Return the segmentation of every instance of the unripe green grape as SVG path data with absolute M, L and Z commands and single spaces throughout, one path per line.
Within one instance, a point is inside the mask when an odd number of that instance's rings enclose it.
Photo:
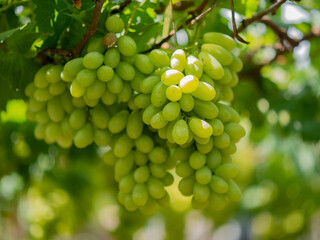
M 104 153 L 103 157 L 103 161 L 108 165 L 113 166 L 115 165 L 118 159 L 114 154 L 112 150 L 113 149 L 109 149 L 108 151 Z
M 49 120 L 48 112 L 44 109 L 45 110 L 42 110 L 36 113 L 35 117 L 36 121 L 36 122 L 41 123 L 43 124 L 48 122 Z
M 165 149 L 161 147 L 157 147 L 153 148 L 151 152 L 148 154 L 150 155 L 148 155 L 151 162 L 158 164 L 164 163 L 167 159 L 168 155 L 166 149 Z
M 148 166 L 144 165 L 145 166 L 141 166 L 137 168 L 134 172 L 134 180 L 138 183 L 145 183 L 149 178 L 150 174 Z
M 167 87 L 166 92 L 166 99 L 167 97 L 170 101 L 175 102 L 180 100 L 182 96 L 182 89 L 179 87 L 175 85 L 170 85 L 172 86 Z
M 56 141 L 61 135 L 61 129 L 59 124 L 54 122 L 50 122 L 46 125 L 45 134 L 45 141 L 50 144 Z
M 236 57 L 233 53 L 233 59 L 232 63 L 228 66 L 231 71 L 236 72 L 236 73 L 241 71 L 243 67 L 243 65 L 242 61 L 237 55 Z
M 112 16 L 108 17 L 105 23 L 105 24 L 107 31 L 115 33 L 119 33 L 123 31 L 124 27 L 124 23 L 122 19 L 116 15 L 110 15 Z
M 198 118 L 193 117 L 189 122 L 189 126 L 192 132 L 196 135 L 202 138 L 207 138 L 211 136 L 213 131 L 213 130 L 210 124 L 207 122 Z
M 91 109 L 90 110 L 91 119 L 94 125 L 98 128 L 103 129 L 107 128 L 110 117 L 107 111 L 103 106 L 98 104 L 98 105 Z
M 118 49 L 116 48 L 111 48 L 106 51 L 104 58 L 104 64 L 111 67 L 112 68 L 116 68 L 117 66 L 120 62 L 120 53 Z
M 151 196 L 156 199 L 160 199 L 161 198 L 165 195 L 165 191 L 163 183 L 159 180 L 153 177 L 148 180 L 147 185 L 148 191 Z
M 111 135 L 109 131 L 108 130 L 100 129 L 95 129 L 94 132 L 94 143 L 95 141 L 96 145 L 101 146 L 108 146 L 108 145 L 111 141 Z
M 87 48 L 87 52 L 96 52 L 105 53 L 103 52 L 107 49 L 103 46 L 102 41 L 103 37 L 99 37 L 92 39 L 89 43 Z
M 233 55 L 232 53 L 221 46 L 216 44 L 207 43 L 202 45 L 201 48 L 202 51 L 205 51 L 209 53 L 219 61 L 222 65 L 226 66 L 231 64 L 233 60 Z
M 204 202 L 201 202 L 197 201 L 195 197 L 193 197 L 191 201 L 191 205 L 193 209 L 202 209 L 206 208 L 208 204 L 208 200 Z
M 28 108 L 29 110 L 33 112 L 37 112 L 44 108 L 46 106 L 46 102 L 40 101 L 37 100 L 31 97 L 30 99 L 29 97 Z
M 134 63 L 138 70 L 145 74 L 149 74 L 153 72 L 154 68 L 154 66 L 149 56 L 142 54 L 139 54 L 135 55 L 135 61 Z
M 176 119 L 180 114 L 180 104 L 176 102 L 169 102 L 168 105 L 167 103 L 163 109 L 163 115 L 164 119 L 168 121 L 172 121 Z
M 199 53 L 199 58 L 202 62 L 204 66 L 204 71 L 212 78 L 218 80 L 223 78 L 224 74 L 224 70 L 222 66 L 218 61 L 218 60 L 213 57 L 212 55 L 206 52 L 203 51 Z
M 114 151 L 115 156 L 119 158 L 123 158 L 124 157 L 130 153 L 132 148 L 134 145 L 134 141 L 131 139 L 125 134 L 123 134 L 115 141 L 113 149 Z
M 86 105 L 92 108 L 94 107 L 99 103 L 99 99 L 92 99 L 87 97 L 87 95 L 86 93 L 83 97 L 84 101 L 85 101 Z
M 188 161 L 183 161 L 179 163 L 178 162 L 178 166 L 177 164 L 175 171 L 176 170 L 177 175 L 184 178 L 191 176 L 194 174 L 194 170 L 190 165 Z
M 142 109 L 149 107 L 147 106 L 150 106 L 151 102 L 151 98 L 149 94 L 140 94 L 136 96 L 134 100 L 134 104 L 139 108 L 143 108 Z
M 33 96 L 35 100 L 36 100 L 40 102 L 45 102 L 49 100 L 53 97 L 50 93 L 48 88 L 39 88 L 37 89 L 36 89 Z
M 70 77 L 76 77 L 77 74 L 84 68 L 83 63 L 83 59 L 82 57 L 80 58 L 76 58 L 69 61 L 64 65 L 63 72 Z
M 161 81 L 167 86 L 169 86 L 179 84 L 180 80 L 184 77 L 184 74 L 179 71 L 174 69 L 172 69 L 165 71 L 161 76 Z
M 214 144 L 213 139 L 211 136 L 209 142 L 205 144 L 201 144 L 197 142 L 196 143 L 197 150 L 202 153 L 205 154 L 209 153 L 212 149 Z
M 51 63 L 40 68 L 35 75 L 34 79 L 34 83 L 37 88 L 46 88 L 49 84 L 49 83 L 46 78 L 46 73 L 48 69 L 52 66 L 53 66 Z
M 159 112 L 152 116 L 152 117 L 150 121 L 150 124 L 153 128 L 158 129 L 165 127 L 168 123 L 168 121 L 164 119 L 163 114 L 162 112 Z
M 125 56 L 133 56 L 136 52 L 136 44 L 134 40 L 131 37 L 127 36 L 123 36 L 119 38 L 118 41 L 117 46 L 118 44 L 118 48 L 121 54 Z
M 226 195 L 231 201 L 236 202 L 240 201 L 242 197 L 242 194 L 240 189 L 238 185 L 231 179 L 228 182 L 229 188 L 227 192 L 226 191 Z
M 193 194 L 193 190 L 195 182 L 195 180 L 194 176 L 189 176 L 191 177 L 182 178 L 179 183 L 178 186 L 179 191 L 185 196 L 191 196 Z
M 182 120 L 178 120 L 175 124 L 172 131 L 172 135 L 173 139 L 176 143 L 181 145 L 187 143 L 187 142 L 189 138 L 189 129 L 188 125 L 185 120 L 181 119 Z
M 236 123 L 229 123 L 225 125 L 225 131 L 229 136 L 233 142 L 238 142 L 241 138 L 245 136 L 245 130 L 240 124 Z
M 86 68 L 91 69 L 96 69 L 100 67 L 104 61 L 104 57 L 102 53 L 98 52 L 90 52 L 86 54 L 83 59 L 83 64 Z
M 171 68 L 175 69 L 181 72 L 183 71 L 187 62 L 186 56 L 185 52 L 181 49 L 176 49 L 178 50 L 174 51 L 171 57 L 170 62 Z
M 158 76 L 150 76 L 146 78 L 141 82 L 140 87 L 140 89 L 142 93 L 147 94 L 151 93 L 153 89 L 160 80 L 160 77 Z
M 192 75 L 187 75 L 181 79 L 179 83 L 179 87 L 180 87 L 183 93 L 191 93 L 195 91 L 198 88 L 199 84 L 199 80 L 196 76 Z
M 62 104 L 60 98 L 56 97 L 48 101 L 47 109 L 49 118 L 53 121 L 55 122 L 59 122 L 63 120 L 65 114 L 63 108 L 62 109 Z
M 209 33 L 205 33 L 203 37 L 204 42 L 209 43 L 217 44 L 221 46 L 230 51 L 236 47 L 236 43 L 235 42 L 231 37 L 227 35 L 222 33 L 212 32 L 207 32 Z
M 212 119 L 208 121 L 211 125 L 213 129 L 213 131 L 212 135 L 214 136 L 218 136 L 222 134 L 224 130 L 224 125 L 221 120 L 220 121 L 217 117 L 216 119 Z
M 187 63 L 185 67 L 185 73 L 188 75 L 193 75 L 197 77 L 199 79 L 201 78 L 203 71 L 203 64 L 199 59 L 194 56 L 190 55 L 187 59 Z
M 132 174 L 129 174 L 125 176 L 119 181 L 119 190 L 124 193 L 130 193 L 133 189 L 135 185 L 135 182 Z
M 194 185 L 193 191 L 193 195 L 196 201 L 198 201 L 200 203 L 204 203 L 208 201 L 210 196 L 210 189 L 208 185 L 203 185 L 196 182 Z
M 229 146 L 230 144 L 230 138 L 228 134 L 224 132 L 222 134 L 218 136 L 214 136 L 214 143 L 217 148 L 222 149 L 223 149 Z
M 161 179 L 165 187 L 166 186 L 171 186 L 173 184 L 174 180 L 174 178 L 172 174 L 168 172 L 167 172 L 164 178 L 162 179 Z
M 50 83 L 56 83 L 60 81 L 61 80 L 60 75 L 63 69 L 63 66 L 61 65 L 53 65 L 51 66 L 50 67 L 46 72 L 45 76 L 46 80 Z
M 135 163 L 140 166 L 147 164 L 149 160 L 148 157 L 148 155 L 147 154 L 142 152 L 138 150 L 136 150 L 135 149 L 134 154 Z
M 194 111 L 195 113 L 202 118 L 211 119 L 213 119 L 217 117 L 218 115 L 218 109 L 216 105 L 211 101 L 203 101 L 196 99 L 195 98 L 195 102 Z
M 212 175 L 212 178 L 210 184 L 211 189 L 215 192 L 221 194 L 226 193 L 228 190 L 228 183 L 222 178 L 215 175 Z
M 135 71 L 131 64 L 130 64 L 126 62 L 120 62 L 116 68 L 117 75 L 118 74 L 121 78 L 122 79 L 128 81 L 132 80 L 135 76 Z
M 121 132 L 126 127 L 129 115 L 129 113 L 127 110 L 123 110 L 112 116 L 113 117 L 109 120 L 108 124 L 108 128 L 110 132 L 114 134 L 117 133 Z
M 132 196 L 129 194 L 125 196 L 124 200 L 124 204 L 125 208 L 129 211 L 133 211 L 132 212 L 137 210 L 138 206 L 135 205 L 133 201 Z
M 61 81 L 56 83 L 50 84 L 49 89 L 49 93 L 54 96 L 62 94 L 66 88 L 66 84 L 63 82 Z
M 234 178 L 238 175 L 239 169 L 234 163 L 225 163 L 216 168 L 214 172 L 215 175 L 220 177 L 224 179 L 230 179 Z
M 236 145 L 233 143 L 232 143 L 226 148 L 221 150 L 222 153 L 226 155 L 234 155 L 232 154 L 236 153 L 237 149 Z
M 90 123 L 86 123 L 85 125 L 76 132 L 74 139 L 74 143 L 77 148 L 84 148 L 91 144 L 92 143 L 94 138 L 93 129 L 92 125 Z
M 164 51 L 159 49 L 155 49 L 151 51 L 149 57 L 150 55 L 150 59 L 155 66 L 160 68 L 162 67 L 169 66 L 170 64 L 170 60 L 167 53 Z
M 161 179 L 165 176 L 167 172 L 166 165 L 164 164 L 156 164 L 151 162 L 149 165 L 151 174 L 153 176 L 156 178 Z
M 126 156 L 123 158 L 121 158 L 116 161 L 114 170 L 115 172 L 115 180 L 118 182 L 125 176 L 129 174 L 132 170 L 134 166 L 134 159 L 132 151 L 131 153 Z
M 206 184 L 210 183 L 212 175 L 211 169 L 206 166 L 203 166 L 203 167 L 197 170 L 196 169 L 195 175 L 196 181 L 201 184 Z
M 180 106 L 183 111 L 188 112 L 192 111 L 194 107 L 194 98 L 189 94 L 182 94 L 182 96 L 180 100 L 179 101 Z
M 46 125 L 44 124 L 37 124 L 34 130 L 34 134 L 36 139 L 41 140 L 43 140 L 45 137 Z
M 143 134 L 139 138 L 135 140 L 135 145 L 138 150 L 143 153 L 150 153 L 154 146 L 153 140 L 148 136 Z
M 167 88 L 160 80 L 155 86 L 152 91 L 151 96 L 151 103 L 156 107 L 161 107 L 167 102 L 167 98 L 166 93 Z
M 76 79 L 77 83 L 81 85 L 81 86 L 85 88 L 86 87 L 90 86 L 95 80 L 97 76 L 97 71 L 95 70 L 87 69 L 83 69 L 77 74 Z M 71 82 L 74 83 L 74 82 L 75 81 Z
M 160 111 L 160 109 L 155 107 L 154 106 L 149 104 L 147 108 L 143 111 L 142 118 L 143 122 L 148 125 L 150 125 L 151 120 L 154 115 Z
M 112 93 L 116 94 L 120 93 L 123 88 L 123 82 L 119 76 L 115 73 L 113 77 L 110 81 L 107 82 L 107 89 Z
M 230 87 L 226 86 L 223 86 L 221 89 L 221 98 L 219 98 L 223 101 L 230 102 L 232 102 L 233 98 L 234 100 L 234 95 L 233 91 Z
M 197 169 L 195 170 L 202 168 L 205 164 L 207 160 L 207 159 L 206 155 L 197 151 L 195 151 L 190 155 L 189 162 L 190 166 L 194 169 Z
M 140 207 L 139 209 L 142 213 L 146 215 L 150 215 L 154 213 L 156 209 L 157 205 L 155 200 L 150 197 L 149 198 L 146 204 L 145 205 Z
M 102 39 L 102 45 L 109 49 L 115 47 L 116 44 L 118 39 L 117 38 L 116 34 L 112 33 L 108 32 L 110 33 L 105 34 L 103 38 Z
M 138 206 L 144 206 L 147 202 L 149 197 L 148 190 L 146 185 L 142 183 L 139 183 L 135 185 L 132 192 L 132 198 L 134 203 Z
M 196 90 L 191 93 L 192 95 L 193 96 L 201 100 L 206 101 L 210 101 L 214 99 L 216 95 L 216 91 L 215 88 L 206 82 L 199 81 L 199 84 Z
M 104 82 L 106 82 L 110 81 L 113 77 L 114 73 L 113 69 L 110 66 L 104 65 L 99 68 L 98 67 L 97 74 L 98 79 Z
M 86 109 L 81 108 L 77 108 L 71 113 L 69 119 L 69 123 L 72 129 L 77 130 L 81 128 L 85 123 L 87 119 L 87 114 L 85 110 Z
M 231 83 L 232 79 L 232 74 L 230 70 L 226 67 L 224 67 L 224 74 L 223 78 L 219 80 L 219 84 L 228 85 Z
M 207 155 L 207 161 L 206 163 L 209 168 L 213 171 L 219 166 L 220 166 L 222 159 L 220 151 L 214 148 L 213 148 L 211 152 Z
M 209 207 L 214 210 L 216 211 L 220 211 L 224 209 L 226 207 L 227 201 L 224 195 L 219 194 L 212 192 L 209 199 Z

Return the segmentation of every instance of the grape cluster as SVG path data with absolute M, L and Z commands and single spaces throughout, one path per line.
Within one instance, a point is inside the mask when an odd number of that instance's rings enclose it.
M 232 161 L 231 155 L 236 152 L 236 144 L 245 134 L 243 127 L 239 124 L 240 116 L 229 104 L 233 99 L 233 88 L 238 82 L 237 74 L 242 68 L 242 62 L 232 51 L 236 45 L 232 38 L 220 33 L 206 33 L 203 38 L 204 44 L 190 55 L 181 49 L 177 49 L 170 57 L 164 50 L 154 49 L 148 54 L 136 54 L 137 48 L 135 41 L 130 37 L 122 34 L 125 25 L 119 16 L 113 15 L 106 20 L 107 34 L 103 37 L 96 37 L 89 43 L 83 56 L 69 61 L 63 66 L 50 64 L 43 67 L 36 74 L 33 82 L 26 89 L 26 94 L 29 98 L 28 118 L 36 122 L 35 135 L 38 139 L 43 139 L 49 144 L 56 142 L 60 147 L 69 148 L 73 144 L 80 149 L 94 143 L 100 146 L 106 146 L 108 150 L 103 156 L 105 163 L 114 167 L 115 179 L 119 185 L 118 200 L 130 211 L 139 210 L 145 213 L 152 213 L 158 205 L 165 206 L 169 204 L 169 196 L 165 188 L 173 183 L 174 177 L 170 172 L 174 167 L 178 176 L 182 178 L 179 184 L 179 189 L 184 196 L 192 196 L 192 207 L 203 208 L 207 206 L 215 210 L 221 210 L 226 206 L 227 200 L 238 201 L 241 197 L 241 192 L 234 180 L 238 173 L 238 168 Z

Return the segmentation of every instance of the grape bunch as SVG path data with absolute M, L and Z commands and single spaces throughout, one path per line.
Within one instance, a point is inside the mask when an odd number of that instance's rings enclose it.
M 147 214 L 154 212 L 157 206 L 168 206 L 170 199 L 165 187 L 172 185 L 176 173 L 181 179 L 178 188 L 183 195 L 192 197 L 192 207 L 199 209 L 207 207 L 216 210 L 222 210 L 229 200 L 238 202 L 241 198 L 241 191 L 234 180 L 239 170 L 232 160 L 231 155 L 237 151 L 236 144 L 245 134 L 244 128 L 239 124 L 241 116 L 229 105 L 234 96 L 232 87 L 236 86 L 239 80 L 237 74 L 242 68 L 242 61 L 232 52 L 236 45 L 233 39 L 223 34 L 212 32 L 204 34 L 203 39 L 204 43 L 190 54 L 179 48 L 170 55 L 165 50 L 155 49 L 148 54 L 139 54 L 134 40 L 129 36 L 123 34 L 124 24 L 120 17 L 113 15 L 106 19 L 107 33 L 102 37 L 95 36 L 89 43 L 82 56 L 69 61 L 64 65 L 56 65 L 50 64 L 42 67 L 36 74 L 33 82 L 26 87 L 26 94 L 29 98 L 28 105 L 28 119 L 37 122 L 34 135 L 39 139 L 43 139 L 49 144 L 55 143 L 64 148 L 70 148 L 73 144 L 80 149 L 94 143 L 107 149 L 103 156 L 104 162 L 114 168 L 115 178 L 119 186 L 118 200 L 129 211 L 139 210 Z

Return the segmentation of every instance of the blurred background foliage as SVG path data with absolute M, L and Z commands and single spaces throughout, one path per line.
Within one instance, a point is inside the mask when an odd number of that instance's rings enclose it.
M 34 124 L 26 120 L 26 109 L 24 87 L 33 80 L 33 75 L 40 66 L 42 59 L 38 52 L 49 47 L 70 48 L 76 45 L 85 32 L 92 15 L 94 4 L 91 0 L 82 0 L 82 10 L 76 9 L 71 0 L 1 0 L 0 5 L 0 106 L 1 113 L 0 130 L 0 239 L 9 240 L 49 239 L 60 240 L 151 239 L 155 240 L 202 239 L 224 240 L 251 239 L 299 239 L 320 240 L 320 54 L 320 38 L 315 36 L 302 42 L 291 51 L 278 55 L 276 49 L 278 42 L 276 34 L 262 23 L 253 23 L 241 35 L 251 44 L 245 45 L 238 42 L 239 53 L 244 63 L 244 69 L 240 75 L 240 83 L 235 89 L 234 105 L 241 114 L 248 135 L 240 143 L 234 159 L 242 171 L 237 180 L 243 189 L 243 198 L 240 203 L 232 205 L 222 212 L 203 212 L 190 209 L 190 199 L 181 196 L 177 190 L 178 176 L 168 190 L 171 197 L 171 207 L 160 209 L 154 216 L 145 216 L 137 212 L 129 213 L 116 201 L 117 188 L 112 169 L 103 163 L 101 156 L 105 150 L 94 146 L 81 150 L 73 148 L 66 150 L 36 140 L 33 135 Z M 168 0 L 150 1 L 133 1 L 120 13 L 125 22 L 132 20 L 128 33 L 137 41 L 139 52 L 147 50 L 167 35 L 171 29 L 170 4 Z M 320 2 L 316 0 L 288 1 L 270 18 L 278 25 L 287 29 L 288 36 L 300 40 L 307 33 L 320 31 Z M 230 2 L 218 0 L 216 8 L 190 30 L 186 27 L 177 32 L 179 46 L 192 50 L 196 41 L 201 41 L 203 32 L 214 31 L 232 34 Z M 241 20 L 267 8 L 275 1 L 259 0 L 235 0 L 236 20 L 239 26 Z M 188 18 L 188 12 L 200 5 L 202 0 L 190 1 L 173 1 L 176 25 L 184 24 Z M 104 21 L 110 12 L 117 12 L 117 6 L 125 1 L 106 1 L 97 30 L 97 35 L 104 35 Z M 53 57 L 54 62 L 65 61 L 61 58 Z M 137 9 L 136 13 L 132 18 L 133 9 Z M 174 45 L 173 38 L 168 43 Z

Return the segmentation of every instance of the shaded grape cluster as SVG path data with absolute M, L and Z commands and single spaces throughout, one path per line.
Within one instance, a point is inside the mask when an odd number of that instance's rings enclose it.
M 232 87 L 236 86 L 239 80 L 237 74 L 242 68 L 242 61 L 232 52 L 236 45 L 233 39 L 223 34 L 212 32 L 204 34 L 203 39 L 204 43 L 190 54 L 179 48 L 170 55 L 165 50 L 155 49 L 148 54 L 139 54 L 134 39 L 122 34 L 125 25 L 120 17 L 113 15 L 106 20 L 107 35 L 100 37 L 95 37 L 89 43 L 83 56 L 70 60 L 64 65 L 56 65 L 50 64 L 42 67 L 35 76 L 33 82 L 26 87 L 26 94 L 29 98 L 28 105 L 28 118 L 36 122 L 35 135 L 38 139 L 44 140 L 49 144 L 55 143 L 64 148 L 70 148 L 73 144 L 80 149 L 94 143 L 107 149 L 103 157 L 105 163 L 114 167 L 115 179 L 119 185 L 118 201 L 130 211 L 139 210 L 144 213 L 153 213 L 158 205 L 167 206 L 170 201 L 165 187 L 173 184 L 175 174 L 170 170 L 175 169 L 176 174 L 181 177 L 179 189 L 184 196 L 192 196 L 192 207 L 199 209 L 207 206 L 215 210 L 222 210 L 226 205 L 228 200 L 237 201 L 241 200 L 241 191 L 234 180 L 239 170 L 232 160 L 231 155 L 237 151 L 236 144 L 245 134 L 244 128 L 239 124 L 241 116 L 229 105 L 234 96 Z

